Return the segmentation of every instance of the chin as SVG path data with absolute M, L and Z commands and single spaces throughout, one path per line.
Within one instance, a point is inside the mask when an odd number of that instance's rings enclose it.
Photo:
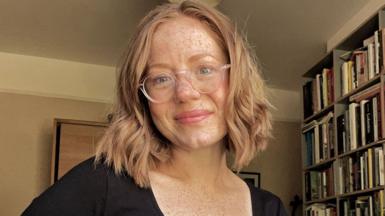
M 204 134 L 194 135 L 193 135 L 186 139 L 180 138 L 178 139 L 177 143 L 184 149 L 196 150 L 206 148 L 212 147 L 217 145 L 223 143 L 223 139 L 225 135 L 217 136 L 213 136 L 213 134 L 205 133 Z

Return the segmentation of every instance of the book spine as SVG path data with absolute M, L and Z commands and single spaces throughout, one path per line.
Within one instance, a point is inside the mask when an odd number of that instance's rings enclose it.
M 385 179 L 384 174 L 385 176 L 384 167 L 384 152 L 382 148 L 382 146 L 378 151 L 378 165 L 380 180 L 379 184 L 381 185 L 385 185 Z
M 374 56 L 375 54 L 374 61 L 374 67 L 375 65 L 374 71 L 375 75 L 379 74 L 380 72 L 380 56 L 379 51 L 380 53 L 379 36 L 379 31 L 375 31 L 374 36 Z
M 329 104 L 328 97 L 328 78 L 327 73 L 328 75 L 328 69 L 326 68 L 324 68 L 322 72 L 322 95 L 323 107 L 327 107 L 329 105 L 328 102 Z
M 348 93 L 349 92 L 348 77 L 348 63 L 346 62 L 344 62 L 341 67 L 341 78 L 342 76 L 341 83 L 342 88 L 341 91 L 341 95 L 344 95 Z
M 361 129 L 360 134 L 361 132 L 361 141 L 362 145 L 365 145 L 366 143 L 366 136 L 365 127 L 366 129 L 365 124 L 365 104 L 369 101 L 365 100 L 361 100 L 363 101 L 360 101 L 360 109 L 361 113 L 360 111 L 361 121 L 361 126 L 360 124 Z
M 351 103 L 349 106 L 349 123 L 350 141 L 350 150 L 353 150 L 357 148 L 357 139 L 356 114 L 356 107 L 359 105 L 356 103 Z
M 377 141 L 379 139 L 379 135 L 378 120 L 379 119 L 378 112 L 378 107 L 377 102 L 378 104 L 377 97 L 378 96 L 376 96 L 371 99 L 371 100 L 373 112 L 372 111 L 373 119 L 372 125 L 373 131 L 373 141 Z
M 370 147 L 368 150 L 368 186 L 369 188 L 373 188 L 373 165 L 372 150 Z
M 368 67 L 369 69 L 368 74 L 368 78 L 369 80 L 373 78 L 375 75 L 375 68 L 374 63 L 375 59 L 374 54 L 374 45 L 375 44 L 371 43 L 369 44 L 368 45 Z

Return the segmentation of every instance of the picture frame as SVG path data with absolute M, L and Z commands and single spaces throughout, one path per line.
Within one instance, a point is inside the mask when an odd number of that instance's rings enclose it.
M 257 188 L 260 188 L 261 186 L 261 174 L 258 172 L 244 172 L 242 171 L 237 174 L 240 178 L 247 182 L 251 183 L 253 185 Z

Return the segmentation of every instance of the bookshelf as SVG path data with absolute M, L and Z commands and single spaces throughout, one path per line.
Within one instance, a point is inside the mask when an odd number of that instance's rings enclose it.
M 304 112 L 302 128 L 302 149 L 303 195 L 304 202 L 303 215 L 334 215 L 338 216 L 353 215 L 385 215 L 385 155 L 385 87 L 385 9 L 381 9 L 353 32 L 343 41 L 304 74 L 305 82 L 303 86 L 303 100 Z

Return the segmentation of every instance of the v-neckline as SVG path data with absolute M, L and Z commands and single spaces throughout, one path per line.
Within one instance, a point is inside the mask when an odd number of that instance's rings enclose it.
M 158 204 L 154 193 L 151 187 L 149 188 L 148 189 L 149 194 L 150 198 L 149 202 L 150 201 L 153 208 L 154 212 L 157 216 L 164 216 L 164 215 Z M 254 203 L 254 186 L 250 183 L 246 181 L 244 181 L 248 187 L 249 191 L 251 206 L 252 212 L 252 216 L 256 215 L 255 214 Z

